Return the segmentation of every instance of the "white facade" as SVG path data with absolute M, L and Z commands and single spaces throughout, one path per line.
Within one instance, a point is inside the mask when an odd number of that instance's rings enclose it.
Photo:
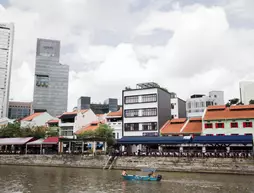
M 174 119 L 182 118 L 186 118 L 186 102 L 181 99 L 176 97 L 177 98 L 172 98 L 171 101 L 171 118 Z
M 157 88 L 151 88 L 153 89 L 133 90 L 128 90 L 124 92 L 123 93 L 124 101 L 123 108 L 123 112 L 124 120 L 123 122 L 125 126 L 124 128 L 124 136 L 143 136 L 144 133 L 158 133 L 158 102 L 157 97 L 158 99 L 158 93 Z M 148 108 L 152 108 L 156 109 L 156 116 L 142 117 L 142 110 L 140 109 L 146 109 Z M 148 122 L 153 122 L 157 124 L 157 126 L 156 130 L 148 131 L 143 131 L 143 124 Z M 150 102 L 142 103 L 142 95 L 154 95 L 156 100 L 152 100 L 155 102 Z M 127 117 L 126 114 L 128 110 L 134 110 L 138 111 L 137 116 Z M 127 97 L 131 97 L 129 96 L 137 97 L 137 101 L 132 103 L 126 104 Z M 132 126 L 130 126 L 130 131 L 128 131 L 125 127 L 127 127 L 127 124 Z M 135 126 L 130 124 L 136 124 Z
M 30 128 L 40 126 L 46 126 L 47 122 L 50 120 L 54 119 L 54 117 L 49 114 L 50 113 L 45 112 L 35 117 L 30 120 L 21 120 L 21 127 L 24 128 Z
M 202 117 L 206 108 L 207 107 L 211 105 L 224 105 L 224 92 L 222 91 L 211 91 L 210 93 L 209 91 L 209 96 L 201 95 L 194 95 L 189 99 L 186 102 L 186 108 L 187 116 L 188 118 L 195 117 Z
M 8 106 L 10 87 L 11 72 L 12 60 L 13 47 L 14 33 L 14 24 L 10 23 L 0 23 L 0 118 L 9 116 L 8 115 Z
M 74 133 L 83 127 L 91 123 L 91 122 L 98 121 L 98 118 L 90 108 L 89 110 L 88 110 L 84 113 L 81 112 L 83 111 L 78 112 L 77 116 L 75 118 L 74 128 L 73 131 Z
M 114 132 L 115 139 L 121 139 L 122 137 L 122 121 L 117 121 L 113 122 L 107 122 L 107 123 L 113 130 L 113 134 Z
M 241 82 L 240 83 L 240 98 L 242 103 L 244 103 L 244 105 L 248 105 L 250 101 L 250 100 L 254 100 L 254 81 L 243 81 Z
M 89 110 L 82 110 L 77 112 L 74 116 L 75 118 L 74 117 L 73 121 L 62 121 L 64 120 L 60 117 L 59 123 L 60 131 L 60 136 L 62 136 L 68 138 L 73 138 L 75 132 L 76 132 L 83 127 L 86 126 L 91 123 L 91 122 L 98 121 L 98 118 L 91 109 L 87 109 Z M 74 113 L 69 113 L 72 114 Z

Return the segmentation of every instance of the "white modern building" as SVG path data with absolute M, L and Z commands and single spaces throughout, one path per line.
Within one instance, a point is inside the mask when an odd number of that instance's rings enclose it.
M 106 123 L 107 124 L 113 129 L 113 134 L 115 139 L 121 139 L 122 137 L 122 108 L 120 108 L 120 110 L 116 112 L 111 112 L 107 115 L 106 120 L 107 120 Z
M 8 115 L 8 104 L 9 100 L 10 84 L 11 75 L 12 59 L 13 50 L 14 30 L 14 24 L 10 23 L 0 23 L 0 118 L 9 116 Z
M 53 119 L 55 118 L 46 112 L 41 112 L 43 113 L 35 113 L 22 119 L 21 122 L 21 128 L 29 128 L 41 126 L 46 126 L 48 121 Z
M 239 87 L 240 85 L 240 98 L 241 102 L 245 105 L 248 105 L 250 101 L 250 100 L 254 100 L 254 81 L 241 81 Z
M 167 120 L 171 118 L 171 107 L 170 100 L 171 94 L 165 89 L 160 87 L 158 84 L 152 82 L 148 83 L 137 84 L 137 88 L 135 89 L 126 88 L 122 93 L 123 115 L 123 136 L 156 136 L 160 134 L 160 128 L 164 125 Z
M 213 105 L 224 105 L 224 92 L 222 91 L 211 91 L 210 93 L 209 91 L 209 96 L 199 94 L 195 94 L 190 97 L 190 99 L 187 99 L 186 104 L 186 108 L 187 116 L 188 118 L 195 117 L 201 117 L 203 114 L 206 108 L 207 107 Z
M 62 114 L 59 118 L 60 136 L 69 138 L 73 138 L 75 132 L 79 130 L 93 122 L 98 121 L 98 118 L 91 109 L 85 109 L 87 110 L 83 110 L 71 112 L 66 112 Z
M 176 96 L 175 98 L 171 98 L 171 118 L 174 119 L 182 118 L 186 118 L 186 101 L 185 101 L 181 99 Z

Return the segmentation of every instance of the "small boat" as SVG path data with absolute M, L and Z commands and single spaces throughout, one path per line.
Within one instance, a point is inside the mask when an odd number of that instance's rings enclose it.
M 122 175 L 122 176 L 124 180 L 128 180 L 131 181 L 129 180 L 144 181 L 161 181 L 162 177 L 161 175 L 154 176 L 150 176 L 149 174 L 145 176 L 135 175 Z M 141 171 L 146 172 L 153 172 L 151 173 L 155 172 L 155 169 L 148 168 L 150 169 L 144 168 L 146 169 L 142 169 Z
M 143 176 L 135 175 L 124 175 L 126 176 L 122 176 L 124 180 L 129 180 L 129 181 L 133 180 L 140 181 L 161 181 L 162 177 L 161 175 L 157 175 L 156 177 Z

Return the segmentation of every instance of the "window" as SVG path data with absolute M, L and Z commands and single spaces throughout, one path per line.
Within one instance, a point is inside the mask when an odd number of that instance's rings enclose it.
M 171 109 L 174 109 L 174 104 L 171 103 Z
M 153 94 L 149 95 L 143 95 L 142 97 L 142 101 L 143 103 L 150 102 L 156 102 L 157 100 L 157 95 L 156 94 Z
M 213 128 L 213 124 L 211 123 L 206 123 L 205 126 L 205 128 L 210 128 L 208 129 Z
M 213 105 L 213 102 L 211 101 L 207 101 L 206 103 L 206 107 Z
M 119 133 L 117 133 L 117 139 L 119 139 Z
M 39 87 L 48 87 L 49 85 L 49 77 L 46 75 L 36 75 L 36 86 Z
M 218 134 L 215 136 L 225 136 L 225 134 Z
M 129 96 L 125 97 L 125 104 L 129 104 L 138 103 L 139 101 L 138 100 L 138 96 Z
M 243 122 L 243 127 L 245 128 L 252 127 L 252 122 Z
M 236 122 L 231 122 L 231 128 L 238 128 L 238 123 Z
M 238 136 L 240 134 L 230 134 L 233 136 Z
M 224 123 L 216 123 L 216 128 L 224 128 Z
M 213 134 L 206 134 L 206 136 L 213 136 Z
M 191 102 L 188 102 L 187 105 L 190 110 L 191 108 Z
M 139 123 L 127 123 L 123 126 L 125 126 L 124 129 L 125 127 L 125 131 L 139 131 Z
M 149 123 L 143 123 L 142 126 L 142 130 L 145 131 L 152 131 L 157 130 L 157 123 L 155 122 L 151 122 Z
M 113 133 L 113 138 L 115 138 L 115 133 Z
M 142 116 L 157 116 L 157 109 L 155 108 L 150 108 L 148 109 L 143 109 L 142 112 Z
M 139 115 L 139 110 L 137 109 L 133 109 L 131 110 L 125 110 L 125 117 L 138 117 Z

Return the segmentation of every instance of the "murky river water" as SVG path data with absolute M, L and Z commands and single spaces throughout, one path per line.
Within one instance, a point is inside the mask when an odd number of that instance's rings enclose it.
M 176 173 L 161 173 L 164 179 L 160 182 L 151 182 L 123 181 L 120 175 L 121 171 L 108 171 L 87 169 L 71 168 L 39 167 L 11 166 L 0 166 L 0 193 L 7 193 L 19 192 L 30 193 L 79 193 L 83 192 L 90 193 L 111 193 L 115 192 L 134 193 L 142 192 L 149 193 L 170 192 L 174 193 L 177 192 L 188 193 L 192 192 L 199 193 L 212 192 L 229 193 L 235 193 L 254 192 L 254 176 L 234 175 L 204 174 Z

